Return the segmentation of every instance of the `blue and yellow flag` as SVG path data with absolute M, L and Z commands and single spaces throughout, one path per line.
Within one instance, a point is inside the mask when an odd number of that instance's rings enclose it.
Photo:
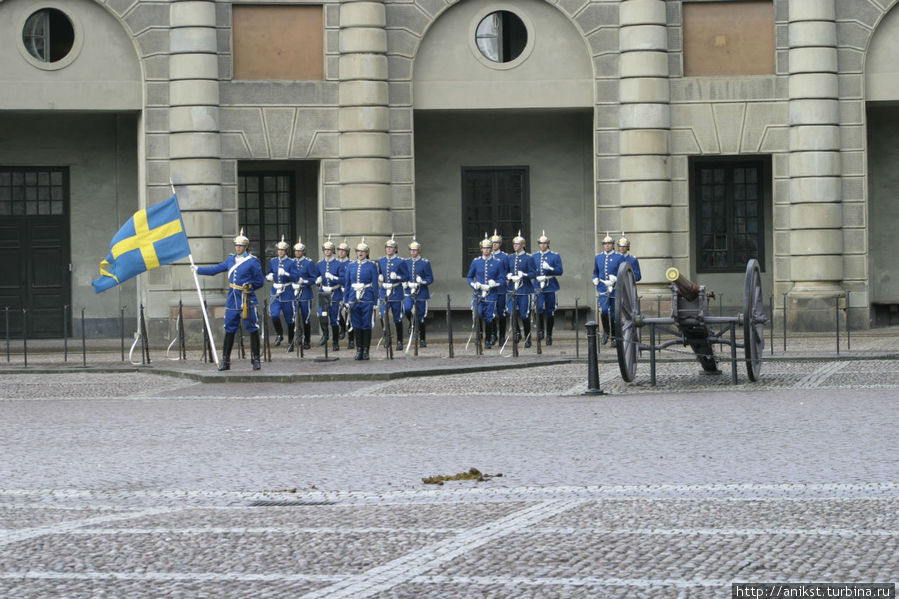
M 121 228 L 111 241 L 109 254 L 100 264 L 100 277 L 93 281 L 95 292 L 100 293 L 143 272 L 171 263 L 190 254 L 189 242 L 184 227 L 176 195 L 166 201 L 135 213 Z

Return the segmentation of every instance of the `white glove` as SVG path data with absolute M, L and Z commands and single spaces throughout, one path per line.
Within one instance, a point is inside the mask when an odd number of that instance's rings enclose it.
M 330 280 L 337 280 L 340 278 L 339 277 L 329 272 L 326 273 L 326 278 Z
M 541 264 L 542 269 L 548 271 L 552 272 L 555 270 L 554 269 L 551 265 L 544 261 Z
M 266 280 L 271 281 L 275 280 L 274 279 L 274 273 L 271 272 L 266 275 Z
M 598 286 L 600 281 L 601 280 L 597 277 L 592 278 L 592 282 L 594 286 Z
M 194 264 L 193 263 L 189 265 L 190 270 L 195 273 L 198 271 L 198 267 Z
M 400 278 L 398 274 L 395 272 L 391 272 L 389 278 L 392 280 L 397 280 Z
M 537 281 L 541 283 L 542 283 L 548 278 L 544 275 L 538 275 L 536 278 Z
M 293 283 L 291 284 L 294 290 L 299 290 L 300 285 L 297 283 Z
M 523 271 L 518 270 L 517 275 L 519 278 L 519 279 L 526 276 L 526 273 Z
M 301 277 L 302 278 L 299 278 L 297 282 L 300 284 L 308 284 L 310 281 Z
M 281 290 L 284 286 L 283 284 L 279 283 L 275 283 L 274 282 L 273 287 L 276 291 L 281 291 Z
M 366 284 L 360 283 L 352 283 L 352 288 L 357 291 L 364 289 L 365 285 Z
M 521 278 L 521 275 L 510 275 L 510 278 L 512 281 L 517 283 Z
M 394 284 L 390 283 L 382 283 L 382 286 L 385 290 L 389 290 L 393 288 L 394 286 Z
M 498 284 L 495 280 L 491 279 L 487 281 L 488 288 L 489 287 L 491 288 L 499 286 L 498 285 Z
M 320 276 L 316 278 L 315 283 L 317 285 L 321 285 L 322 281 L 322 277 Z
M 419 284 L 423 284 L 424 282 L 421 276 L 416 276 L 416 282 Z
M 332 291 L 332 287 L 328 286 L 323 286 L 320 288 L 322 292 L 327 293 L 331 293 Z
M 416 292 L 418 287 L 418 283 L 408 283 L 407 286 L 411 293 L 415 293 Z
M 617 276 L 615 275 L 609 275 L 609 280 L 611 285 L 614 285 L 617 281 Z
M 286 270 L 285 272 L 284 268 L 279 266 L 278 270 L 277 272 L 279 276 L 283 276 L 286 275 Z
M 478 282 L 474 282 L 469 285 L 475 290 L 479 290 L 481 288 L 481 284 Z
M 384 280 L 383 274 L 379 274 L 378 279 L 379 282 L 383 282 Z

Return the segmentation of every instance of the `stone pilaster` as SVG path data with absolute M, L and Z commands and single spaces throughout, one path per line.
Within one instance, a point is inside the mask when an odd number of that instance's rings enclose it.
M 390 236 L 393 227 L 391 209 L 391 179 L 389 125 L 388 74 L 386 16 L 383 0 L 350 0 L 340 4 L 339 61 L 339 212 L 336 218 L 326 218 L 331 222 L 339 222 L 339 231 L 322 231 L 354 239 L 364 235 L 372 241 Z
M 620 112 L 619 122 L 621 227 L 631 239 L 634 253 L 639 256 L 644 283 L 665 285 L 664 272 L 671 265 L 672 249 L 672 205 L 669 160 L 670 109 L 666 5 L 663 0 L 626 0 L 621 3 L 619 13 L 620 84 L 619 88 Z M 599 233 L 604 234 L 603 225 L 599 222 Z
M 790 292 L 789 326 L 794 329 L 832 329 L 833 297 L 843 293 L 840 284 L 843 278 L 842 189 L 840 147 L 837 36 L 835 20 L 835 0 L 792 0 L 789 4 L 789 26 L 790 222 L 790 269 L 793 286 Z

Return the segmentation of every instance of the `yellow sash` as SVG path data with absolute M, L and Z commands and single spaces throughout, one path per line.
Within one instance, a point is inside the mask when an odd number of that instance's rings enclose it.
M 232 289 L 237 289 L 242 291 L 242 308 L 241 319 L 248 319 L 248 299 L 250 292 L 250 284 L 239 285 L 232 283 L 228 283 Z

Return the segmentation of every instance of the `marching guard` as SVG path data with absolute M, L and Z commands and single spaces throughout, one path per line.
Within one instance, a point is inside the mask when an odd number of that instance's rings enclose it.
M 377 264 L 369 260 L 370 247 L 365 243 L 364 236 L 361 241 L 356 247 L 357 260 L 350 262 L 345 272 L 344 287 L 346 291 L 345 299 L 350 305 L 350 313 L 352 329 L 355 336 L 356 360 L 368 360 L 372 333 L 374 307 L 378 297 L 377 287 L 379 282 Z
M 480 242 L 481 256 L 474 259 L 471 264 L 467 276 L 469 286 L 473 289 L 472 304 L 472 310 L 474 317 L 482 322 L 482 330 L 488 330 L 496 315 L 496 306 L 499 295 L 499 290 L 503 285 L 506 274 L 506 266 L 504 262 L 493 256 L 493 245 L 490 239 L 485 234 L 485 238 Z
M 484 347 L 489 349 L 494 344 L 498 344 L 502 347 L 505 342 L 507 326 L 507 319 L 508 311 L 506 297 L 506 286 L 502 285 L 497 289 L 498 296 L 496 308 L 497 312 L 496 317 L 490 325 L 490 329 L 487 334 L 487 339 Z M 490 239 L 492 246 L 492 256 L 506 264 L 509 254 L 501 250 L 502 241 L 502 237 L 495 228 L 493 236 Z
M 592 282 L 595 286 L 601 321 L 603 328 L 601 343 L 606 344 L 612 334 L 612 347 L 616 345 L 612 328 L 615 320 L 614 305 L 614 288 L 617 277 L 618 268 L 624 259 L 622 255 L 614 251 L 614 239 L 607 234 L 602 240 L 603 251 L 595 256 Z
M 533 261 L 530 255 L 525 252 L 526 241 L 519 231 L 518 235 L 513 238 L 513 253 L 507 256 L 507 271 L 506 278 L 508 282 L 507 292 L 508 296 L 509 313 L 513 314 L 513 310 L 518 310 L 519 318 L 523 325 L 524 329 L 525 348 L 530 348 L 532 344 L 530 336 L 530 325 L 529 318 L 532 296 L 534 292 L 532 281 L 536 275 Z M 521 339 L 521 333 L 517 325 L 513 333 L 515 341 Z
M 408 283 L 409 277 L 406 266 L 406 261 L 397 255 L 398 244 L 392 236 L 385 244 L 385 256 L 378 260 L 380 291 L 380 315 L 384 322 L 384 327 L 389 326 L 387 319 L 387 310 L 391 312 L 395 324 L 397 339 L 396 350 L 403 351 L 403 326 L 402 322 L 404 297 L 402 288 L 404 283 Z
M 434 281 L 431 265 L 429 260 L 420 256 L 421 243 L 414 239 L 409 245 L 410 257 L 406 261 L 406 269 L 408 273 L 408 281 L 406 285 L 406 294 L 403 305 L 404 311 L 410 323 L 410 336 L 418 332 L 420 347 L 427 347 L 424 323 L 428 308 L 429 292 L 429 287 Z M 413 323 L 413 315 L 415 315 L 415 320 Z
M 342 262 L 335 256 L 336 246 L 329 237 L 322 245 L 324 257 L 317 265 L 319 275 L 315 282 L 319 287 L 319 308 L 322 321 L 327 320 L 331 327 L 332 347 L 334 351 L 339 351 L 340 323 L 340 313 L 343 296 L 343 283 L 346 267 L 346 262 Z M 327 326 L 323 321 L 323 327 Z
M 294 305 L 296 300 L 293 285 L 299 277 L 299 271 L 296 262 L 286 255 L 290 247 L 282 235 L 281 241 L 275 244 L 277 256 L 271 259 L 266 280 L 272 282 L 270 305 L 269 310 L 276 336 L 274 346 L 279 346 L 283 340 L 283 332 L 281 320 L 282 313 L 286 322 L 288 339 L 288 352 L 294 351 Z
M 552 335 L 554 323 L 554 314 L 556 307 L 556 292 L 560 290 L 560 285 L 556 277 L 563 274 L 563 268 L 561 256 L 556 252 L 549 250 L 550 240 L 543 231 L 542 235 L 538 239 L 539 251 L 532 256 L 536 267 L 537 297 L 537 310 L 540 327 L 539 335 L 541 339 L 545 336 L 547 346 L 552 345 Z
M 309 258 L 305 256 L 305 245 L 299 237 L 297 242 L 294 246 L 294 259 L 297 265 L 299 275 L 296 283 L 292 284 L 297 294 L 297 316 L 301 318 L 303 325 L 303 350 L 310 349 L 310 315 L 311 303 L 314 296 L 312 285 L 318 277 L 318 271 L 314 262 Z
M 343 298 L 340 303 L 339 310 L 340 339 L 343 340 L 347 333 L 347 326 L 349 319 L 349 313 L 347 300 L 348 298 L 348 291 L 343 288 L 342 293 Z M 337 245 L 337 252 L 338 260 L 344 264 L 344 273 L 350 261 L 349 257 L 350 247 L 345 238 L 342 242 Z M 347 345 L 347 349 L 354 349 L 354 335 L 350 334 L 348 338 Z
M 227 272 L 229 286 L 225 306 L 225 332 L 222 355 L 219 371 L 230 370 L 230 357 L 236 332 L 242 321 L 246 330 L 250 333 L 251 351 L 251 361 L 253 370 L 260 370 L 260 342 L 257 310 L 257 301 L 254 291 L 264 286 L 262 266 L 258 259 L 247 251 L 249 240 L 242 231 L 233 240 L 235 251 L 222 262 L 214 266 L 198 267 L 192 264 L 191 268 L 199 275 L 213 275 L 223 272 Z
M 638 258 L 632 254 L 629 253 L 630 245 L 629 239 L 622 232 L 622 236 L 618 241 L 619 252 L 623 257 L 623 259 L 631 264 L 635 277 L 635 281 L 639 282 L 642 278 Z

